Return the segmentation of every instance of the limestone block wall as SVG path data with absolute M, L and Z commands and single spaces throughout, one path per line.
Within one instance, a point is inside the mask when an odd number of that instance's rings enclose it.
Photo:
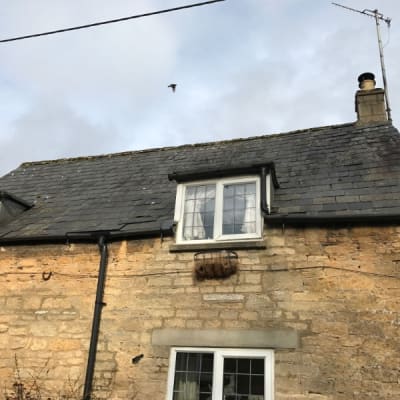
M 194 276 L 194 252 L 170 253 L 169 248 L 174 239 L 152 239 L 115 242 L 108 245 L 110 251 L 97 359 L 94 384 L 98 399 L 164 399 L 166 390 L 169 355 L 169 347 L 152 345 L 152 334 L 155 329 L 171 328 L 188 329 L 250 329 L 254 330 L 291 328 L 297 331 L 300 339 L 298 349 L 275 349 L 275 384 L 276 400 L 398 399 L 400 393 L 400 227 L 376 227 L 348 228 L 267 228 L 265 232 L 266 250 L 237 250 L 239 258 L 238 273 L 224 280 L 197 281 Z M 42 373 L 43 387 L 59 392 L 69 379 L 79 384 L 83 382 L 87 359 L 99 261 L 98 247 L 94 244 L 71 244 L 66 245 L 4 246 L 0 248 L 0 381 L 3 385 L 13 380 L 16 354 L 22 378 Z M 131 358 L 139 354 L 145 355 L 139 363 L 132 365 Z

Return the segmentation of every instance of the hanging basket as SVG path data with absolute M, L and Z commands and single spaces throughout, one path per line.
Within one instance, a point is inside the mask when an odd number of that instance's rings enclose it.
M 227 278 L 233 274 L 236 273 L 238 264 L 238 256 L 236 252 L 223 250 L 224 251 L 208 251 L 196 253 L 194 256 L 195 266 L 195 275 L 198 280 L 211 279 L 222 279 Z

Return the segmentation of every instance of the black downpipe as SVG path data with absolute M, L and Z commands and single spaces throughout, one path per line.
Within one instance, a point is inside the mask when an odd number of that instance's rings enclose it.
M 262 166 L 261 171 L 261 209 L 264 214 L 270 214 L 270 211 L 267 202 L 267 193 L 266 186 L 267 168 Z
M 105 238 L 102 234 L 99 239 L 98 244 L 101 257 L 100 260 L 96 297 L 94 311 L 91 336 L 85 380 L 83 400 L 90 400 L 91 398 L 93 380 L 96 358 L 98 340 L 102 309 L 105 304 L 103 301 L 106 273 L 108 258 L 108 250 Z

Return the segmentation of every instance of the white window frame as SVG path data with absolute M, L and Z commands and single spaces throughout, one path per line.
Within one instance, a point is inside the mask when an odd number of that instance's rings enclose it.
M 185 347 L 173 347 L 170 351 L 170 358 L 168 376 L 168 382 L 166 400 L 173 400 L 173 392 L 175 372 L 176 356 L 177 352 L 214 353 L 213 385 L 212 396 L 212 400 L 223 400 L 223 365 L 224 357 L 247 358 L 264 358 L 264 400 L 274 400 L 274 351 L 267 349 L 245 349 L 223 348 L 207 348 Z
M 244 176 L 240 177 L 197 181 L 177 185 L 177 193 L 174 220 L 177 225 L 177 243 L 182 244 L 191 244 L 212 243 L 222 241 L 235 241 L 261 239 L 262 235 L 263 220 L 261 211 L 260 186 L 260 176 Z M 225 235 L 222 234 L 223 207 L 223 189 L 225 185 L 247 183 L 256 183 L 256 207 L 258 207 L 256 214 L 256 233 L 235 234 Z M 216 189 L 214 223 L 214 234 L 212 239 L 196 240 L 187 240 L 183 239 L 183 230 L 184 208 L 185 196 L 187 187 L 203 185 L 216 184 Z M 267 190 L 267 199 L 269 198 Z

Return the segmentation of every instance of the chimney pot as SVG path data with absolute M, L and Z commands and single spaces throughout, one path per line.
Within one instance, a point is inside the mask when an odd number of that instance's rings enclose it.
M 373 73 L 369 72 L 366 72 L 358 76 L 359 88 L 362 90 L 370 90 L 375 89 L 376 82 L 375 80 L 375 76 Z

